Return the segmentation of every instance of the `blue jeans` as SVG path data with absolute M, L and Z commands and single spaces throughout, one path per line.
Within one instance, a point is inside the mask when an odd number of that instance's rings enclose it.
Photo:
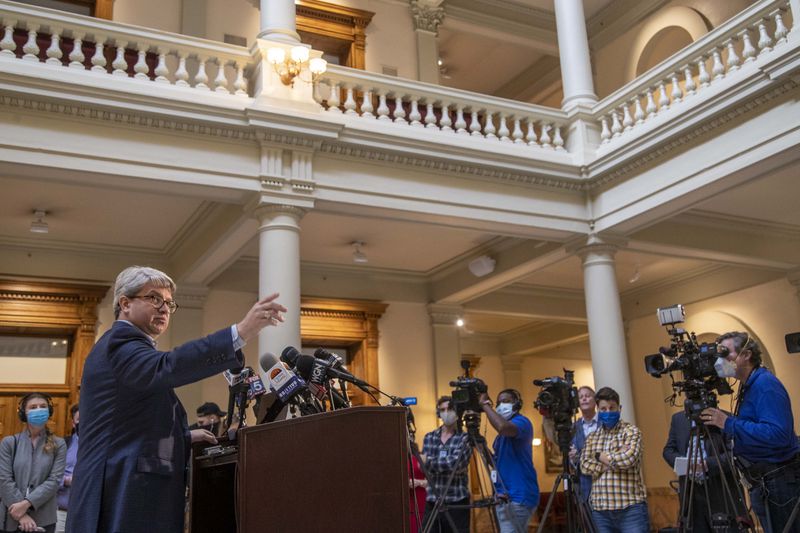
M 537 506 L 531 507 L 527 507 L 522 504 L 514 502 L 510 502 L 496 506 L 496 512 L 500 533 L 527 533 L 528 529 L 528 524 Z
M 781 533 L 786 526 L 800 494 L 800 467 L 788 467 L 773 475 L 765 477 L 763 488 L 758 485 L 750 491 L 750 495 L 753 509 L 766 533 Z M 800 514 L 798 514 L 789 530 L 792 533 L 800 533 Z M 771 529 L 767 520 L 767 510 L 769 510 Z
M 614 510 L 600 511 L 592 510 L 592 518 L 596 526 L 597 533 L 649 533 L 649 521 L 648 510 L 646 502 L 641 502 L 619 510 Z

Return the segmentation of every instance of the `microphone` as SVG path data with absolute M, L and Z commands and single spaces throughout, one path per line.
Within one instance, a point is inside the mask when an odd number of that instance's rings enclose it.
M 314 353 L 314 357 L 318 359 L 326 360 L 330 362 L 332 367 L 337 369 L 343 367 L 343 359 L 338 355 L 327 350 L 323 348 L 317 348 Z
M 306 383 L 293 372 L 285 367 L 275 355 L 270 353 L 265 353 L 260 357 L 259 364 L 264 371 L 269 384 L 269 388 L 277 394 L 279 400 L 285 404 L 295 395 L 302 390 L 306 388 Z
M 297 373 L 309 381 L 309 388 L 318 387 L 321 391 L 323 395 L 317 395 L 318 399 L 330 395 L 334 410 L 349 407 L 349 402 L 340 394 L 328 385 L 329 373 L 332 370 L 327 361 L 320 360 L 310 356 L 299 354 L 295 360 Z

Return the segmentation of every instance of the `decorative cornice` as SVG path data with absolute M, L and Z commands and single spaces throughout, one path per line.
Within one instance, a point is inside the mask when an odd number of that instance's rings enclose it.
M 455 321 L 462 317 L 464 312 L 463 308 L 461 306 L 457 306 L 437 304 L 428 304 L 427 309 L 433 325 L 448 325 L 456 328 Z
M 417 0 L 411 0 L 410 6 L 414 23 L 414 29 L 426 31 L 438 34 L 438 28 L 444 19 L 445 13 L 445 8 L 428 5 Z

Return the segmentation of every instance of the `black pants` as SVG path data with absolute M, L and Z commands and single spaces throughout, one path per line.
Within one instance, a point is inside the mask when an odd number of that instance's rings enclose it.
M 439 512 L 434 520 L 434 524 L 430 531 L 433 533 L 469 533 L 470 529 L 470 513 L 471 509 L 467 507 L 450 509 L 443 512 Z M 423 524 L 423 528 L 427 527 L 428 521 L 432 519 L 431 515 L 434 505 L 432 502 L 426 502 Z M 466 506 L 470 504 L 469 496 L 468 498 L 446 504 L 449 506 Z M 451 521 L 455 528 L 450 527 Z M 449 516 L 450 520 L 446 517 Z
M 789 523 L 791 515 L 800 497 L 800 464 L 796 463 L 779 469 L 775 473 L 765 475 L 762 483 L 757 484 L 750 492 L 752 506 L 762 524 L 766 533 L 781 533 Z M 788 529 L 792 533 L 800 533 L 800 513 L 791 520 L 792 526 Z M 767 512 L 772 526 L 770 530 L 768 526 Z

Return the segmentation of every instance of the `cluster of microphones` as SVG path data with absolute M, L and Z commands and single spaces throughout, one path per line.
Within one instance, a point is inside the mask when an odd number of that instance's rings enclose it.
M 322 348 L 316 349 L 313 356 L 301 354 L 296 348 L 290 346 L 285 348 L 279 358 L 270 353 L 263 354 L 258 362 L 265 374 L 266 384 L 251 367 L 244 367 L 239 372 L 225 371 L 224 376 L 229 386 L 228 421 L 230 438 L 234 437 L 229 428 L 235 416 L 244 421 L 244 412 L 249 402 L 255 399 L 264 403 L 263 410 L 256 406 L 256 411 L 262 413 L 258 418 L 259 423 L 273 421 L 287 408 L 298 412 L 301 416 L 350 407 L 346 384 L 351 383 L 368 392 L 369 384 L 353 375 L 345 369 L 343 359 L 336 354 Z M 333 380 L 338 381 L 338 388 L 333 384 Z

